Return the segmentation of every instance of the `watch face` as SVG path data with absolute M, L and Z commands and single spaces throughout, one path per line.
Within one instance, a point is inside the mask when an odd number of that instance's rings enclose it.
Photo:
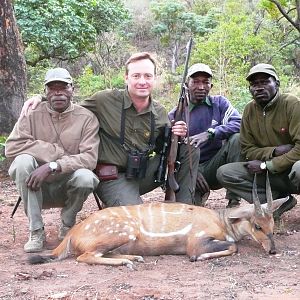
M 264 162 L 260 164 L 260 168 L 263 170 L 266 169 L 266 163 Z
M 56 162 L 51 162 L 50 161 L 49 166 L 53 173 L 54 172 L 56 171 L 58 166 Z

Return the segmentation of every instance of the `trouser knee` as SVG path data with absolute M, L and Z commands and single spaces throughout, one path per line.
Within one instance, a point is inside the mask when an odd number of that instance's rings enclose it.
M 96 189 L 99 183 L 99 179 L 97 177 L 91 170 L 85 169 L 77 169 L 73 174 L 69 182 L 69 186 L 77 189 L 87 189 L 91 190 L 91 191 Z
M 289 175 L 289 178 L 293 185 L 297 188 L 299 194 L 300 190 L 300 161 L 296 161 L 298 162 L 295 162 Z
M 240 133 L 236 133 L 232 135 L 231 135 L 229 139 L 227 140 L 229 141 L 233 144 L 237 145 L 238 147 L 240 144 Z
M 217 179 L 220 184 L 222 185 L 224 176 L 224 171 L 226 170 L 226 166 L 224 169 L 224 165 L 222 166 L 221 166 L 217 169 L 216 176 Z
M 8 171 L 9 175 L 16 181 L 19 181 L 27 178 L 29 174 L 31 174 L 38 166 L 38 164 L 36 160 L 33 156 L 26 154 L 21 154 L 16 157 L 12 163 Z

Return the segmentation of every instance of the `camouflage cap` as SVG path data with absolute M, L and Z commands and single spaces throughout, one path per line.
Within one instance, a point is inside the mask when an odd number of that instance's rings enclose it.
M 187 76 L 188 77 L 190 77 L 196 73 L 200 72 L 205 73 L 206 73 L 211 77 L 213 76 L 212 72 L 209 66 L 205 64 L 201 63 L 198 63 L 193 65 L 188 69 Z
M 62 68 L 56 68 L 48 70 L 45 76 L 45 80 L 44 84 L 46 85 L 51 82 L 56 81 L 61 81 L 70 84 L 72 84 L 72 78 L 70 74 L 66 69 Z
M 255 74 L 259 73 L 263 73 L 268 74 L 272 76 L 277 80 L 279 81 L 279 78 L 274 67 L 273 66 L 269 64 L 261 63 L 256 65 L 251 68 L 246 78 L 246 80 L 250 81 L 251 77 Z

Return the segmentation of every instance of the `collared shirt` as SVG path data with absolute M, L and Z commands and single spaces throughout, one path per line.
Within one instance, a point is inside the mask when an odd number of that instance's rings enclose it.
M 203 102 L 199 103 L 194 103 L 190 102 L 189 105 L 189 110 L 190 112 L 195 108 L 199 106 L 204 105 L 212 106 L 211 102 L 209 98 L 210 97 L 206 97 L 206 98 Z
M 192 136 L 207 131 L 208 128 L 215 128 L 215 137 L 200 145 L 200 163 L 209 160 L 219 151 L 223 144 L 223 140 L 225 140 L 235 133 L 238 133 L 240 129 L 241 117 L 237 110 L 232 106 L 228 99 L 219 95 L 213 96 L 209 95 L 206 99 L 204 103 L 190 107 L 189 124 L 189 135 Z M 176 108 L 174 108 L 169 114 L 170 120 L 174 119 Z
M 96 114 L 100 124 L 100 135 L 101 145 L 99 148 L 99 162 L 114 164 L 120 167 L 126 167 L 127 159 L 127 153 L 120 143 L 121 122 L 123 101 L 124 101 L 125 123 L 125 128 L 124 141 L 127 148 L 143 151 L 149 149 L 149 144 L 151 132 L 151 114 L 153 114 L 155 126 L 154 134 L 155 140 L 161 134 L 164 126 L 169 123 L 167 114 L 163 106 L 150 98 L 150 104 L 146 109 L 139 113 L 136 110 L 129 95 L 127 90 L 119 90 L 115 89 L 102 91 L 95 93 L 90 99 L 86 99 L 82 105 Z

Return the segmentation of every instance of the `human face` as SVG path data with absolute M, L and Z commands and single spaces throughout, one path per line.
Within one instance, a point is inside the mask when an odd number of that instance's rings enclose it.
M 49 103 L 51 108 L 55 111 L 60 112 L 60 113 L 66 110 L 69 106 L 73 96 L 73 91 L 74 89 L 72 85 L 64 82 L 59 81 L 55 81 L 47 84 L 45 88 L 46 97 Z
M 214 84 L 211 83 L 211 78 L 208 74 L 200 72 L 198 72 L 190 77 L 188 82 L 188 86 L 190 93 L 190 99 L 191 103 L 195 104 L 199 104 L 203 102 L 205 100 Z
M 145 99 L 149 99 L 149 97 L 153 89 L 155 81 L 155 68 L 153 63 L 148 59 L 144 59 L 132 62 L 128 65 L 128 72 L 125 76 L 125 80 L 127 85 L 129 94 L 133 100 L 141 99 L 141 100 Z
M 274 77 L 264 73 L 257 73 L 252 76 L 249 81 L 249 90 L 257 104 L 258 104 L 263 107 L 264 107 L 273 99 L 277 92 L 279 87 L 279 82 L 275 80 L 275 78 Z

